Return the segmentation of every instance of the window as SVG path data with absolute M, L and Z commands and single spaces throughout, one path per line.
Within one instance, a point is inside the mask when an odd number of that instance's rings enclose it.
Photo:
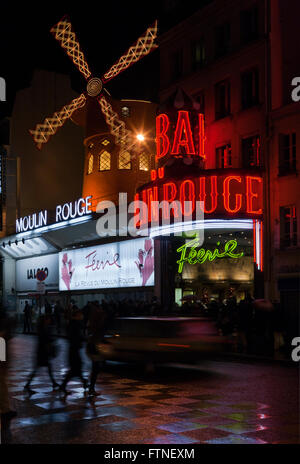
M 258 10 L 257 5 L 251 8 L 243 11 L 241 11 L 240 17 L 240 25 L 241 41 L 244 45 L 249 42 L 258 38 Z
M 296 171 L 296 132 L 288 134 L 279 134 L 279 175 L 284 175 Z
M 99 156 L 99 171 L 106 171 L 111 169 L 111 155 L 109 152 L 105 151 L 103 151 Z
M 123 117 L 129 117 L 130 115 L 130 108 L 126 106 L 123 106 L 121 110 L 121 113 Z
M 109 140 L 105 139 L 101 142 L 102 144 L 102 145 L 106 146 L 111 142 Z
M 205 94 L 203 90 L 193 96 L 194 100 L 199 104 L 199 108 L 198 111 L 204 114 L 205 112 Z
M 297 222 L 296 207 L 294 205 L 290 206 L 280 207 L 280 240 L 281 248 L 297 246 Z
M 149 156 L 147 154 L 143 153 L 142 153 L 139 158 L 139 170 L 145 171 L 149 171 Z
M 230 48 L 230 24 L 229 22 L 225 22 L 217 27 L 215 30 L 215 57 L 217 58 L 222 56 L 229 52 Z
M 259 86 L 258 69 L 251 69 L 241 74 L 241 103 L 243 109 L 249 108 L 259 103 Z
M 232 167 L 232 159 L 231 148 L 231 144 L 227 144 L 220 147 L 216 148 L 216 162 L 217 168 L 227 168 Z
M 88 174 L 91 174 L 93 171 L 94 156 L 91 154 L 88 159 Z
M 261 166 L 260 165 L 260 159 L 261 155 L 260 150 L 261 152 L 260 141 L 260 137 L 258 136 L 251 136 L 253 137 L 249 137 L 242 140 L 242 164 L 244 168 Z
M 171 57 L 171 79 L 178 79 L 182 76 L 183 72 L 183 53 L 182 49 L 180 49 L 173 53 Z
M 222 118 L 230 114 L 230 82 L 229 80 L 225 80 L 215 85 L 215 118 L 218 119 Z
M 192 59 L 192 71 L 196 71 L 199 69 L 204 65 L 205 61 L 205 50 L 204 37 L 193 42 L 192 43 L 191 49 Z
M 121 151 L 119 154 L 118 167 L 118 169 L 122 170 L 125 169 L 131 169 L 131 157 L 129 152 L 125 151 Z

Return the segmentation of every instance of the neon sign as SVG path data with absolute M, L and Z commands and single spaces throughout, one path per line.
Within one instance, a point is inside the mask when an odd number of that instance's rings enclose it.
M 134 199 L 142 201 L 147 204 L 149 214 L 148 221 L 155 220 L 158 216 L 159 212 L 155 210 L 155 206 L 151 203 L 165 201 L 166 205 L 176 201 L 178 206 L 173 211 L 174 218 L 184 214 L 184 202 L 190 202 L 189 211 L 185 211 L 185 214 L 192 216 L 195 211 L 195 201 L 203 202 L 203 210 L 205 215 L 233 217 L 237 215 L 240 217 L 252 217 L 260 218 L 263 211 L 263 183 L 261 175 L 245 175 L 242 170 L 230 170 L 230 175 L 220 175 L 215 171 L 205 170 L 206 175 L 198 176 L 191 176 L 181 179 L 168 179 L 163 177 L 156 176 L 156 171 L 153 171 L 152 178 L 157 179 L 138 191 Z M 165 206 L 162 211 L 162 218 L 166 219 L 169 213 L 169 209 Z M 146 218 L 141 218 L 142 223 L 146 221 Z M 177 211 L 179 207 L 182 211 Z
M 178 265 L 178 273 L 182 273 L 183 267 L 186 262 L 192 265 L 201 264 L 208 260 L 213 261 L 217 258 L 222 258 L 227 257 L 235 259 L 241 258 L 245 254 L 242 252 L 238 253 L 234 253 L 234 251 L 238 245 L 236 240 L 234 239 L 227 241 L 224 246 L 224 251 L 220 252 L 218 248 L 213 251 L 201 248 L 197 251 L 196 249 L 199 244 L 198 237 L 178 248 L 176 252 L 181 253 L 180 259 L 176 261 Z M 220 242 L 217 242 L 217 245 L 220 246 Z
M 192 118 L 191 115 L 188 111 L 180 110 L 178 113 L 174 136 L 170 132 L 170 120 L 168 115 L 163 113 L 156 117 L 156 160 L 160 159 L 166 156 L 170 152 L 171 155 L 185 155 L 183 154 L 199 156 L 205 160 L 204 141 L 205 141 L 204 126 L 204 115 L 200 112 L 196 123 Z M 192 120 L 194 124 L 190 124 Z
M 92 212 L 91 208 L 92 204 L 90 200 L 91 200 L 92 196 L 91 195 L 84 198 L 81 198 L 75 201 L 56 206 L 55 217 L 51 219 L 51 213 L 46 210 L 27 216 L 16 219 L 16 233 L 24 232 L 36 229 L 42 227 L 46 226 L 51 223 L 57 223 L 78 217 L 86 216 Z

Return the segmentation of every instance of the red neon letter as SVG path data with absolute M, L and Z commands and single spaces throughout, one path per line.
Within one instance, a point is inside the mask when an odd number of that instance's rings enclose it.
M 201 177 L 199 178 L 200 186 L 200 191 L 199 195 L 200 201 L 204 201 L 204 213 L 210 214 L 211 213 L 215 211 L 217 206 L 217 198 L 218 194 L 217 189 L 217 176 L 212 176 L 210 177 L 211 181 L 211 194 L 210 192 L 211 200 L 211 208 L 209 211 L 206 207 L 206 179 L 205 177 Z
M 262 214 L 262 208 L 257 209 L 259 210 L 254 210 L 253 207 L 253 199 L 256 198 L 261 198 L 258 193 L 252 191 L 253 183 L 253 182 L 257 182 L 260 184 L 262 183 L 262 179 L 263 178 L 259 177 L 246 176 L 247 194 L 246 192 L 247 200 L 247 212 L 251 214 Z
M 180 146 L 184 146 L 187 154 L 195 154 L 195 150 L 192 135 L 188 112 L 186 111 L 179 111 L 175 133 L 173 145 L 171 152 L 171 154 L 179 154 Z
M 174 201 L 176 197 L 177 193 L 177 188 L 175 183 L 171 182 L 163 184 L 163 197 L 164 201 L 169 202 L 169 203 Z M 163 210 L 163 215 L 165 219 L 169 218 L 169 208 L 167 208 L 167 205 L 164 205 Z M 178 217 L 178 213 L 177 209 L 173 208 L 174 217 Z
M 138 202 L 140 201 L 140 197 L 139 193 L 136 193 L 134 197 L 135 206 L 134 209 L 135 210 L 134 217 L 134 227 L 136 228 L 140 228 L 142 224 L 146 224 L 147 222 L 147 218 L 145 217 L 144 210 L 142 212 L 140 207 L 139 209 L 138 206 Z M 144 196 L 144 191 L 142 195 Z
M 154 187 L 146 190 L 147 194 L 147 198 L 148 216 L 148 220 L 158 221 L 159 217 L 158 216 L 158 187 Z M 155 200 L 156 204 L 153 203 Z
M 204 149 L 205 134 L 204 129 L 204 115 L 201 113 L 200 112 L 198 116 L 199 120 L 199 156 L 203 158 L 205 161 L 206 157 Z
M 156 117 L 156 150 L 157 154 L 156 155 L 156 159 L 159 159 L 165 156 L 168 152 L 170 143 L 168 138 L 167 133 L 169 126 L 169 119 L 167 115 L 165 114 L 161 114 Z M 162 143 L 162 148 L 161 145 L 161 141 Z
M 225 209 L 230 213 L 234 213 L 238 212 L 241 208 L 242 204 L 242 195 L 240 194 L 235 194 L 236 202 L 235 200 L 235 205 L 234 209 L 230 208 L 230 182 L 234 180 L 240 183 L 241 183 L 241 177 L 239 176 L 228 176 L 224 179 L 223 186 L 224 206 Z
M 180 191 L 180 196 L 181 210 L 183 215 L 188 216 L 192 215 L 193 212 L 195 207 L 195 188 L 194 184 L 192 180 L 186 180 L 181 184 Z M 190 204 L 185 205 L 185 202 L 190 202 Z M 186 184 L 188 188 L 186 193 Z
M 164 178 L 165 173 L 164 171 L 164 167 L 159 167 L 158 170 L 158 176 L 160 179 Z
M 154 181 L 155 181 L 157 177 L 157 173 L 155 169 L 151 170 L 151 180 Z

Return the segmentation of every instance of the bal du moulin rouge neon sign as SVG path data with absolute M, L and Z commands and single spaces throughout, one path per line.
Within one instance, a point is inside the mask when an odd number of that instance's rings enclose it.
M 217 214 L 233 217 L 244 217 L 259 218 L 263 212 L 263 181 L 260 174 L 252 170 L 246 173 L 245 169 L 227 168 L 222 170 L 204 169 L 196 174 L 191 171 L 191 175 L 175 179 L 165 176 L 164 169 L 152 170 L 151 175 L 152 182 L 139 189 L 135 199 L 146 203 L 151 212 L 151 202 L 156 201 L 164 201 L 171 202 L 178 201 L 182 205 L 186 202 L 191 202 L 191 215 L 195 207 L 195 200 L 203 201 L 205 215 Z M 173 127 L 168 114 L 159 114 L 156 119 L 156 160 L 160 161 L 167 157 L 200 157 L 204 164 L 207 159 L 205 147 L 204 115 L 200 113 L 196 115 L 189 112 L 179 110 L 177 114 L 177 120 Z M 178 216 L 176 209 L 173 210 L 174 217 Z M 141 223 L 147 220 L 142 218 Z M 171 128 L 175 127 L 174 132 Z M 151 214 L 155 214 L 154 210 Z M 164 218 L 164 210 L 162 213 Z

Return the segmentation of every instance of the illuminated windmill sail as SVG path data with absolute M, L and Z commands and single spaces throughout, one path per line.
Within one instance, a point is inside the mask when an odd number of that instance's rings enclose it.
M 42 124 L 37 124 L 34 130 L 29 130 L 38 149 L 41 149 L 65 122 L 69 119 L 76 110 L 83 107 L 86 103 L 86 95 L 96 98 L 112 135 L 115 137 L 115 143 L 127 148 L 133 146 L 134 142 L 133 134 L 125 127 L 125 123 L 113 109 L 111 105 L 103 94 L 104 84 L 115 77 L 136 62 L 158 47 L 155 43 L 157 36 L 157 21 L 151 26 L 146 31 L 128 50 L 101 78 L 95 77 L 91 77 L 91 72 L 86 61 L 70 22 L 66 16 L 54 26 L 51 31 L 55 38 L 66 52 L 78 69 L 84 76 L 87 81 L 87 87 L 86 91 L 66 105 L 61 110 L 56 112 L 50 117 L 45 119 Z

